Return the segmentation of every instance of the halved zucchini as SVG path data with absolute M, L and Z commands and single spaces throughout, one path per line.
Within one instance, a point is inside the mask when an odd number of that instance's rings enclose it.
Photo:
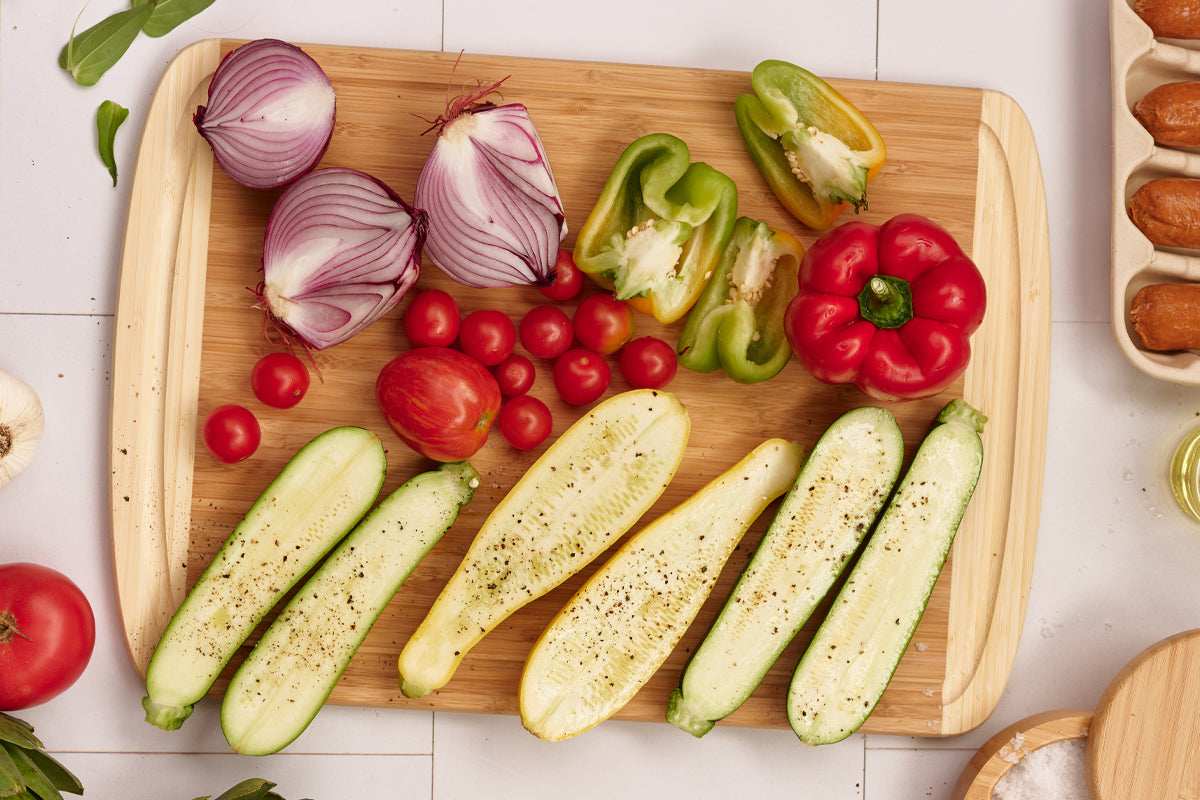
M 362 428 L 346 426 L 329 430 L 302 447 L 248 511 L 177 610 L 156 647 L 146 672 L 147 696 L 142 700 L 147 722 L 169 731 L 179 728 L 265 614 L 361 519 L 377 498 L 386 474 L 386 455 L 378 435 Z
M 638 532 L 575 594 L 542 634 L 529 656 L 520 681 L 519 703 L 522 722 L 531 733 L 545 740 L 560 741 L 588 730 L 621 709 L 663 664 L 707 599 L 725 562 L 755 519 L 793 484 L 801 465 L 801 447 L 781 439 L 769 439 L 688 499 Z
M 805 652 L 793 676 L 787 700 L 788 721 L 801 740 L 813 745 L 837 742 L 849 736 L 865 722 L 886 689 L 920 621 L 980 475 L 984 455 L 980 433 L 987 418 L 961 400 L 952 400 L 940 414 L 937 425 L 927 434 L 834 603 Z
M 478 473 L 468 462 L 456 462 L 417 475 L 393 492 L 349 534 L 276 618 L 235 673 L 226 692 L 221 713 L 222 728 L 232 749 L 242 754 L 263 755 L 277 752 L 298 737 L 315 717 L 380 614 L 422 558 L 455 522 L 462 506 L 470 501 L 479 483 Z
M 486 519 L 462 561 L 399 656 L 398 665 L 402 692 L 409 697 L 420 697 L 446 684 L 467 652 L 502 620 L 578 572 L 624 534 L 659 499 L 682 460 L 690 431 L 689 414 L 674 394 L 657 390 L 631 390 L 599 403 L 566 431 L 537 459 Z
M 721 611 L 685 669 L 680 686 L 672 693 L 667 713 L 668 721 L 699 738 L 719 720 L 734 712 L 749 696 L 832 587 L 874 522 L 902 469 L 904 453 L 903 437 L 893 415 L 883 408 L 861 407 L 843 414 L 826 430 L 810 452 L 795 484 L 784 498 L 772 522 Z

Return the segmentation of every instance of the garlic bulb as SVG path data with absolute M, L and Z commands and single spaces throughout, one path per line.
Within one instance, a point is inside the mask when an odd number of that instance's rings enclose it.
M 30 386 L 0 369 L 0 488 L 30 466 L 44 429 L 44 416 L 39 398 Z

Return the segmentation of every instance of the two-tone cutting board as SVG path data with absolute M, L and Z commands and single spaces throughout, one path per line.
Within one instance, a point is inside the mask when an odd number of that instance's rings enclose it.
M 253 362 L 268 349 L 249 289 L 258 283 L 263 229 L 275 195 L 244 189 L 222 175 L 190 122 L 220 56 L 238 43 L 209 40 L 184 49 L 165 71 L 147 120 L 133 182 L 116 321 L 111 440 L 113 548 L 120 605 L 133 662 L 143 671 L 158 637 L 186 591 L 260 491 L 303 443 L 332 425 L 359 424 L 379 432 L 389 450 L 389 490 L 427 466 L 389 431 L 372 397 L 376 372 L 404 347 L 402 307 L 352 340 L 315 355 L 320 375 L 301 405 L 282 412 L 256 402 L 247 381 Z M 888 162 L 869 189 L 871 222 L 914 211 L 944 224 L 974 257 L 988 280 L 989 308 L 967 376 L 939 398 L 891 406 L 907 438 L 909 455 L 948 398 L 961 395 L 988 415 L 984 474 L 920 629 L 866 731 L 950 736 L 983 722 L 1003 692 L 1019 637 L 1032 567 L 1042 488 L 1049 342 L 1049 264 L 1044 195 L 1036 152 L 1026 117 L 1008 97 L 982 90 L 848 81 L 833 82 L 876 123 L 888 146 Z M 338 95 L 338 124 L 323 164 L 352 166 L 376 175 L 408 200 L 433 141 L 427 125 L 461 89 L 505 76 L 503 100 L 528 105 L 550 157 L 567 211 L 570 247 L 618 154 L 632 139 L 654 130 L 675 133 L 690 145 L 693 156 L 727 173 L 739 186 L 739 212 L 794 232 L 807 245 L 816 239 L 778 206 L 745 152 L 731 112 L 735 96 L 750 89 L 748 73 L 479 56 L 450 54 L 305 45 L 330 75 Z M 513 713 L 522 663 L 535 637 L 591 569 L 507 620 L 467 656 L 450 685 L 421 701 L 407 700 L 399 693 L 395 659 L 488 512 L 538 453 L 514 451 L 497 433 L 472 460 L 484 483 L 451 531 L 424 560 L 379 620 L 333 694 L 333 703 Z M 768 437 L 784 436 L 809 446 L 840 412 L 871 402 L 854 388 L 821 385 L 793 362 L 774 380 L 748 389 L 719 374 L 681 372 L 671 387 L 689 408 L 694 431 L 677 478 L 646 519 L 670 509 Z M 663 668 L 618 716 L 662 721 L 668 694 L 768 521 L 769 511 L 748 534 L 695 625 Z M 197 420 L 226 401 L 245 404 L 258 414 L 264 433 L 260 452 L 235 467 L 218 464 L 198 445 Z M 726 724 L 782 728 L 787 680 L 813 626 L 800 633 L 758 691 Z M 530 287 L 475 291 L 452 283 L 427 262 L 417 288 L 442 287 L 454 292 L 464 312 L 500 307 L 515 319 L 544 298 Z M 579 413 L 557 400 L 544 362 L 533 391 L 550 404 L 560 433 Z M 679 330 L 638 315 L 638 330 L 675 341 Z M 617 375 L 609 392 L 628 388 Z

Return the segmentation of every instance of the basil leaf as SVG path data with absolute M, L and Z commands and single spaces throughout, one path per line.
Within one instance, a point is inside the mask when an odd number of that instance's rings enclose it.
M 85 792 L 79 779 L 58 761 L 41 750 L 31 750 L 26 753 L 33 763 L 52 783 L 59 791 L 81 795 Z
M 108 169 L 113 181 L 113 185 L 117 186 L 117 168 L 114 151 L 114 146 L 116 131 L 128 116 L 129 111 L 113 101 L 107 99 L 98 108 L 97 117 L 98 147 L 101 159 Z
M 161 37 L 179 25 L 195 16 L 213 4 L 214 0 L 157 0 L 156 4 L 148 0 L 132 0 L 132 7 L 137 8 L 150 3 L 155 7 L 151 16 L 142 27 L 143 32 L 152 37 Z
M 155 9 L 155 3 L 148 3 L 142 6 L 113 14 L 80 34 L 72 36 L 59 55 L 59 66 L 71 73 L 78 84 L 85 86 L 93 86 L 106 71 L 114 65 L 127 50 Z

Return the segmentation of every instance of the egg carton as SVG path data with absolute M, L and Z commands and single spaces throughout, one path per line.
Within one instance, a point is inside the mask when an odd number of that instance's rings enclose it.
M 1157 86 L 1176 81 L 1200 80 L 1200 41 L 1157 38 L 1133 10 L 1133 0 L 1111 0 L 1110 27 L 1112 84 L 1113 162 L 1112 273 L 1112 308 L 1114 335 L 1121 349 L 1134 366 L 1153 377 L 1186 385 L 1200 385 L 1200 351 L 1156 352 L 1144 349 L 1131 326 L 1129 312 L 1133 297 L 1141 288 L 1155 283 L 1200 282 L 1200 251 L 1155 246 L 1132 224 L 1127 210 L 1130 198 L 1139 187 L 1152 180 L 1168 176 L 1200 178 L 1200 149 L 1159 147 L 1131 112 L 1137 101 Z

